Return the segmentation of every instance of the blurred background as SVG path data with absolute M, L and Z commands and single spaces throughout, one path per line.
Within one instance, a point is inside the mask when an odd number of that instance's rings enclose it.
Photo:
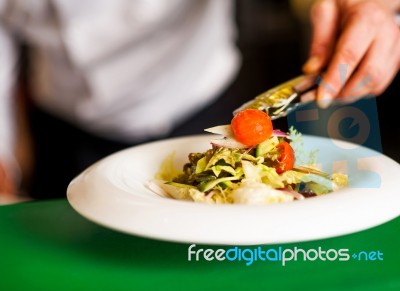
M 302 73 L 300 69 L 307 59 L 311 33 L 309 19 L 309 10 L 313 0 L 235 0 L 236 9 L 237 39 L 237 45 L 241 53 L 242 63 L 239 73 L 232 85 L 220 96 L 219 100 L 195 116 L 187 123 L 182 124 L 171 136 L 177 136 L 204 133 L 203 129 L 212 126 L 229 123 L 232 117 L 232 111 L 245 102 L 270 88 L 275 86 Z M 398 73 L 397 77 L 383 95 L 376 98 L 378 112 L 382 149 L 384 154 L 400 163 L 400 131 L 397 119 L 397 109 L 393 104 L 393 100 L 400 98 L 400 78 Z M 286 117 L 274 121 L 274 126 L 283 130 L 288 130 L 288 123 Z M 19 155 L 29 164 L 29 158 L 22 148 Z M 26 53 L 29 48 L 25 48 L 23 56 L 27 64 Z M 28 70 L 21 70 L 22 74 Z M 27 76 L 22 75 L 22 79 Z
M 294 77 L 301 74 L 301 68 L 308 56 L 308 48 L 310 41 L 310 25 L 308 21 L 309 10 L 312 0 L 236 0 L 237 45 L 241 53 L 242 61 L 239 73 L 232 85 L 222 94 L 216 102 L 191 118 L 190 122 L 184 123 L 168 137 L 205 133 L 203 129 L 212 126 L 229 123 L 232 117 L 232 111 L 245 102 L 272 87 Z M 376 99 L 378 112 L 382 150 L 384 154 L 400 163 L 400 131 L 397 120 L 398 112 L 392 102 L 400 97 L 400 79 L 398 73 L 396 78 L 386 92 Z M 29 142 L 22 134 L 20 138 L 20 148 L 17 149 L 18 159 L 23 162 L 21 170 L 32 168 L 30 155 L 23 150 Z M 26 68 L 29 64 L 29 47 L 23 44 L 21 77 L 22 85 L 26 82 Z M 288 122 L 285 117 L 274 121 L 274 126 L 284 131 L 288 129 Z M 20 91 L 22 98 L 28 94 L 25 86 L 21 86 Z M 63 183 L 71 181 L 68 175 Z M 67 149 L 70 145 L 64 144 Z M 22 127 L 25 122 L 21 122 Z

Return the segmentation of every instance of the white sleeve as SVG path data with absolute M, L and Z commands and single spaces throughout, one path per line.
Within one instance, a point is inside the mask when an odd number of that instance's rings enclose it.
M 0 18 L 0 100 L 0 160 L 4 165 L 6 167 L 15 171 L 18 171 L 18 166 L 14 157 L 16 125 L 14 97 L 14 90 L 17 71 L 17 61 L 18 55 L 17 46 L 12 36 L 3 25 Z

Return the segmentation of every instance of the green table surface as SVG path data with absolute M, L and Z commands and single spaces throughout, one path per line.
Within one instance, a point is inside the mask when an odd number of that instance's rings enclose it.
M 267 290 L 400 290 L 400 217 L 382 225 L 356 233 L 323 240 L 277 245 L 261 245 L 263 249 L 275 248 L 292 249 L 296 247 L 306 250 L 320 248 L 324 250 L 345 248 L 349 250 L 349 254 L 357 253 L 361 258 L 360 252 L 381 252 L 381 261 L 375 255 L 375 260 L 352 258 L 346 261 L 301 260 L 288 262 L 283 267 L 281 261 L 265 261 L 257 260 L 247 267 L 245 261 L 208 261 L 204 259 L 188 261 L 188 248 L 190 244 L 159 241 L 121 233 L 105 228 L 89 221 L 75 212 L 65 199 L 58 200 L 36 201 L 0 207 L 0 290 L 206 290 L 242 290 L 246 289 Z M 196 245 L 196 249 L 203 248 L 229 250 L 229 246 Z M 240 246 L 241 250 L 259 246 Z

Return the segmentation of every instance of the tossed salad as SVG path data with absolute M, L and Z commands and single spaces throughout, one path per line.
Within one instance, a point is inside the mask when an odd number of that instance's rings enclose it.
M 205 152 L 199 153 L 189 153 L 188 160 L 181 171 L 173 168 L 173 156 L 167 157 L 156 176 L 156 184 L 168 195 L 176 199 L 215 204 L 267 204 L 293 201 L 326 194 L 347 186 L 348 180 L 347 175 L 340 173 L 328 174 L 317 169 L 311 160 L 306 164 L 299 165 L 296 161 L 295 145 L 301 143 L 301 134 L 292 128 L 287 133 L 279 130 L 274 130 L 272 123 L 268 115 L 262 111 L 254 109 L 247 109 L 235 115 L 229 125 L 224 125 L 206 129 L 205 131 L 220 135 L 223 137 L 211 140 L 211 148 Z

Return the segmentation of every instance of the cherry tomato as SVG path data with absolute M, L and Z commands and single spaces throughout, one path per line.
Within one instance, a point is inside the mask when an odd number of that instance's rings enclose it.
M 273 126 L 269 116 L 265 112 L 255 109 L 246 109 L 236 114 L 233 118 L 231 122 L 232 129 L 236 139 L 241 143 L 247 146 L 251 147 L 256 145 L 264 141 L 270 137 L 273 130 Z
M 284 172 L 292 169 L 294 165 L 295 159 L 294 151 L 288 142 L 282 141 L 277 146 L 278 149 L 280 153 L 280 155 L 278 159 L 279 164 L 276 168 L 277 173 L 280 174 Z

